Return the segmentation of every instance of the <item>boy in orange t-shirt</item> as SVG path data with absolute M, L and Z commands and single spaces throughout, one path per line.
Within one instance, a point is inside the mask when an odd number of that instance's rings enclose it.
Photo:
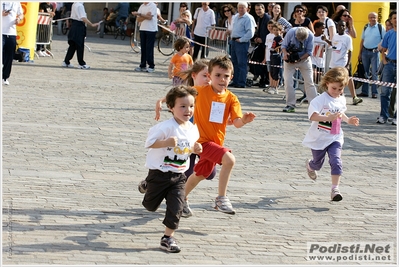
M 210 74 L 211 84 L 204 86 L 193 86 L 198 92 L 196 99 L 196 107 L 194 113 L 194 121 L 199 130 L 200 136 L 198 141 L 203 147 L 203 151 L 198 162 L 194 167 L 194 173 L 188 177 L 185 189 L 185 200 L 182 217 L 187 217 L 192 216 L 192 212 L 188 205 L 187 198 L 188 194 L 196 187 L 199 182 L 209 176 L 216 164 L 222 165 L 219 176 L 219 181 L 218 196 L 215 201 L 215 209 L 230 214 L 236 214 L 227 196 L 227 186 L 232 169 L 235 163 L 235 158 L 229 149 L 223 147 L 226 131 L 227 124 L 233 124 L 236 128 L 240 128 L 246 124 L 253 121 L 256 116 L 251 112 L 242 113 L 240 103 L 236 95 L 227 89 L 229 83 L 233 76 L 233 65 L 230 59 L 226 56 L 219 56 L 210 60 L 208 69 Z

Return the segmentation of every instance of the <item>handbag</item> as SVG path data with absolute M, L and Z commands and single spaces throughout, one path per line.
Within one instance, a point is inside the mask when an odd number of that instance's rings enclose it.
M 364 67 L 361 60 L 359 60 L 356 66 L 356 70 L 353 75 L 353 77 L 358 78 L 366 78 L 365 76 Z M 360 88 L 363 84 L 363 82 L 359 81 L 354 79 L 354 85 L 356 89 Z

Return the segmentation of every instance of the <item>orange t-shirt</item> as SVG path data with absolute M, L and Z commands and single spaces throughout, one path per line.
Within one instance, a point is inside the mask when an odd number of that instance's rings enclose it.
M 218 94 L 214 92 L 211 85 L 207 85 L 205 86 L 193 86 L 198 92 L 195 103 L 194 118 L 194 122 L 197 126 L 200 134 L 199 143 L 203 143 L 211 141 L 222 146 L 224 142 L 227 123 L 229 116 L 232 120 L 243 117 L 240 103 L 236 95 L 227 89 L 226 89 L 224 94 Z M 217 118 L 221 118 L 221 123 L 217 122 L 211 122 Z
M 193 65 L 193 61 L 192 57 L 188 54 L 187 53 L 183 55 L 182 56 L 177 53 L 172 57 L 171 62 L 174 66 L 173 71 L 173 76 L 183 78 L 180 76 L 180 72 L 183 71 L 187 70 L 189 68 Z

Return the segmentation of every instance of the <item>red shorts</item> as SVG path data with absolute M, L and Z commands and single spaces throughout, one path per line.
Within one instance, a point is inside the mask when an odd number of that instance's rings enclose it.
M 221 146 L 213 142 L 207 142 L 202 144 L 202 152 L 199 156 L 201 157 L 197 163 L 194 167 L 194 171 L 196 175 L 197 176 L 201 176 L 208 177 L 212 172 L 216 164 L 217 164 L 221 165 L 222 161 L 222 158 L 226 152 L 231 152 L 231 150 Z

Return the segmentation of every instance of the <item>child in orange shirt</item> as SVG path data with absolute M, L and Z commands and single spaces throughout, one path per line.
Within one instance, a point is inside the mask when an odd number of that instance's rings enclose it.
M 183 84 L 183 79 L 181 76 L 181 72 L 186 70 L 190 68 L 193 64 L 193 62 L 192 58 L 188 53 L 188 52 L 190 48 L 190 41 L 189 39 L 185 37 L 180 37 L 182 38 L 177 39 L 174 44 L 174 49 L 179 52 L 177 52 L 172 58 L 168 69 L 168 77 L 173 80 L 173 86 L 177 86 Z
M 240 128 L 246 124 L 253 121 L 256 116 L 251 112 L 242 113 L 241 106 L 237 96 L 227 89 L 229 83 L 233 76 L 233 65 L 230 59 L 226 56 L 217 56 L 210 61 L 208 70 L 210 74 L 211 84 L 203 86 L 193 86 L 198 92 L 196 99 L 196 108 L 194 112 L 194 121 L 199 130 L 200 136 L 198 141 L 203 147 L 203 151 L 198 162 L 194 167 L 194 173 L 190 175 L 186 183 L 185 192 L 186 197 L 182 216 L 187 217 L 191 216 L 192 212 L 188 205 L 187 198 L 188 194 L 196 187 L 198 183 L 210 175 L 216 164 L 220 165 L 218 196 L 215 201 L 215 209 L 228 214 L 236 214 L 227 196 L 227 186 L 232 169 L 235 163 L 235 158 L 230 149 L 223 147 L 224 140 L 226 132 L 226 125 L 231 124 L 238 128 Z

